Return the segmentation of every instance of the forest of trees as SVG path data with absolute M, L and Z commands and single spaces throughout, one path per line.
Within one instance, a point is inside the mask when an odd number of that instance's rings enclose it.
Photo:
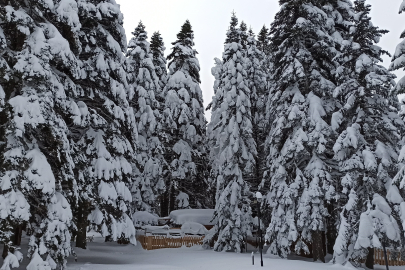
M 194 47 L 194 33 L 190 21 L 185 21 L 166 55 L 165 44 L 159 32 L 148 35 L 146 26 L 141 21 L 128 40 L 123 27 L 123 15 L 115 0 L 0 0 L 0 242 L 3 246 L 3 269 L 17 266 L 23 255 L 30 258 L 30 270 L 66 269 L 66 258 L 86 247 L 86 234 L 91 230 L 98 232 L 108 241 L 136 244 L 133 214 L 141 210 L 163 218 L 176 209 L 215 209 L 215 225 L 204 240 L 204 247 L 219 251 L 244 252 L 247 238 L 254 230 L 255 195 L 258 190 L 264 195 L 261 209 L 268 252 L 283 258 L 293 253 L 325 262 L 326 253 L 333 254 L 332 263 L 373 266 L 374 248 L 390 247 L 397 254 L 405 255 L 405 110 L 397 95 L 405 93 L 405 76 L 397 81 L 393 71 L 405 68 L 405 38 L 391 55 L 376 44 L 387 31 L 372 25 L 369 6 L 365 0 L 279 0 L 280 8 L 269 28 L 263 27 L 257 35 L 233 14 L 226 34 L 222 59 L 216 58 L 211 72 L 215 78 L 213 99 L 204 109 L 198 55 Z M 22 232 L 30 237 L 28 254 L 19 252 Z M 388 69 L 382 65 L 382 55 L 392 56 L 392 63 Z M 205 110 L 211 110 L 211 120 L 205 119 Z M 405 11 L 405 0 L 399 12 Z

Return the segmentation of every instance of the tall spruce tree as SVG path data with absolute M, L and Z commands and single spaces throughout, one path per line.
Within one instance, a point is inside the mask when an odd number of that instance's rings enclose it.
M 264 53 L 258 49 L 255 37 L 251 29 L 250 28 L 247 43 L 245 62 L 245 68 L 247 73 L 248 87 L 250 90 L 251 110 L 253 133 L 253 137 L 255 141 L 257 149 L 257 153 L 254 172 L 253 176 L 251 180 L 245 179 L 250 182 L 252 190 L 257 191 L 260 183 L 262 179 L 265 162 L 265 156 L 264 147 L 266 135 L 265 134 L 265 109 L 268 93 L 268 89 L 266 69 L 266 57 Z
M 351 33 L 354 13 L 352 1 L 348 0 L 343 0 L 341 1 L 329 1 L 324 7 L 325 12 L 328 14 L 329 19 L 328 23 L 332 23 L 335 26 L 331 28 L 330 35 L 333 39 L 336 45 L 335 47 L 338 52 L 346 41 L 351 39 Z M 340 214 L 335 214 L 340 212 L 341 207 L 345 204 L 346 196 L 342 196 L 342 187 L 339 179 L 344 176 L 342 174 L 339 170 L 337 161 L 333 160 L 330 164 L 330 172 L 336 192 L 336 196 L 334 200 L 328 203 L 328 211 L 330 215 L 326 221 L 326 243 L 327 253 L 333 254 L 333 250 L 338 231 L 338 225 L 340 221 Z M 337 99 L 339 106 L 341 106 L 342 100 Z M 336 139 L 338 134 L 334 131 L 334 136 Z M 334 82 L 337 84 L 336 77 Z M 338 66 L 339 62 L 334 64 Z M 335 97 L 329 97 L 333 99 Z
M 243 48 L 244 49 L 246 50 L 247 49 L 249 33 L 248 34 L 248 29 L 246 23 L 242 21 L 240 24 L 239 28 L 240 34 L 240 42 Z
M 140 22 L 132 34 L 134 35 L 130 41 L 128 47 L 127 57 L 129 58 L 129 82 L 134 89 L 135 93 L 130 103 L 136 113 L 135 118 L 137 126 L 138 135 L 136 145 L 136 163 L 134 167 L 134 177 L 132 190 L 133 198 L 134 210 L 140 210 L 152 212 L 157 212 L 158 203 L 157 199 L 164 189 L 164 182 L 162 176 L 162 168 L 164 163 L 162 143 L 160 141 L 159 135 L 162 129 L 161 124 L 160 104 L 156 98 L 161 92 L 158 76 L 155 71 L 155 67 L 153 61 L 154 57 L 151 51 L 144 25 Z M 158 44 L 158 51 L 164 44 Z M 160 62 L 159 55 L 156 55 L 156 60 Z
M 217 184 L 215 214 L 216 223 L 211 234 L 204 240 L 206 244 L 212 242 L 214 238 L 218 238 L 214 246 L 215 251 L 230 251 L 239 252 L 243 250 L 245 237 L 251 235 L 251 228 L 252 224 L 249 195 L 249 185 L 246 179 L 252 178 L 255 164 L 256 148 L 255 142 L 253 137 L 250 92 L 245 60 L 246 53 L 243 47 L 241 35 L 243 31 L 237 28 L 237 18 L 233 13 L 225 44 L 222 64 L 218 63 L 215 72 L 217 78 L 220 72 L 219 85 L 215 84 L 216 92 L 212 106 L 212 121 L 209 136 L 216 139 L 215 146 L 211 148 L 210 158 L 218 162 L 216 170 Z
M 163 127 L 165 151 L 165 157 L 167 165 L 165 180 L 168 191 L 169 202 L 164 212 L 169 212 L 175 209 L 203 207 L 203 202 L 205 198 L 205 190 L 206 142 L 205 138 L 206 124 L 204 113 L 202 93 L 200 86 L 199 63 L 196 57 L 197 51 L 193 49 L 194 43 L 194 34 L 190 23 L 187 19 L 177 36 L 177 41 L 173 42 L 173 46 L 172 51 L 167 58 L 169 61 L 169 72 L 168 81 L 163 93 L 165 100 L 163 108 Z
M 73 81 L 79 77 L 79 64 L 73 52 L 79 47 L 77 43 L 77 32 L 80 27 L 76 3 L 55 3 L 51 1 L 16 1 L 1 2 L 0 9 L 0 16 L 2 23 L 0 36 L 2 51 L 0 60 L 1 66 L 0 92 L 1 102 L 1 160 L 0 170 L 1 196 L 1 242 L 5 244 L 5 255 L 12 256 L 11 252 L 13 245 L 18 245 L 21 240 L 21 225 L 26 224 L 28 229 L 32 232 L 29 244 L 28 255 L 31 259 L 32 269 L 66 269 L 66 256 L 71 252 L 70 242 L 71 238 L 69 229 L 72 225 L 72 213 L 69 203 L 74 194 L 75 178 L 73 172 L 74 165 L 71 153 L 67 123 L 72 115 L 69 91 L 75 88 Z
M 399 170 L 393 181 L 393 183 L 399 190 L 404 199 L 405 177 L 405 139 L 403 132 L 401 142 L 402 148 L 398 159 L 399 163 Z M 398 45 L 392 58 L 392 62 L 389 70 L 399 70 L 405 68 L 405 62 L 403 58 L 405 51 L 405 44 L 404 40 L 402 40 Z M 396 218 L 401 220 L 403 225 L 402 225 L 405 230 L 405 202 L 398 197 L 398 201 L 396 203 Z M 393 94 L 401 94 L 405 93 L 405 77 L 402 77 L 397 83 Z M 399 13 L 405 12 L 405 1 L 400 5 Z M 404 120 L 404 112 L 403 107 L 400 113 L 402 120 Z M 401 255 L 403 260 L 405 260 L 405 252 L 402 248 Z M 400 37 L 404 39 L 405 37 L 405 33 L 402 33 Z M 404 243 L 404 239 L 401 239 L 401 242 Z M 400 211 L 397 210 L 400 209 Z
M 329 122 L 330 117 L 337 105 L 331 97 L 335 86 L 333 82 L 335 44 L 329 33 L 333 31 L 328 15 L 323 9 L 325 3 L 316 0 L 310 1 L 280 0 L 281 10 L 277 13 L 270 30 L 270 68 L 275 82 L 270 89 L 267 111 L 267 118 L 270 122 L 270 130 L 266 140 L 267 162 L 268 169 L 264 175 L 262 185 L 270 189 L 267 199 L 271 207 L 271 222 L 267 230 L 266 239 L 271 243 L 269 251 L 284 258 L 289 254 L 294 243 L 296 253 L 304 252 L 309 254 L 308 243 L 312 244 L 313 259 L 324 261 L 324 255 L 322 241 L 322 233 L 325 229 L 326 218 L 328 217 L 327 204 L 332 199 L 335 192 L 330 173 L 331 153 L 333 137 Z
M 370 6 L 363 0 L 354 1 L 355 5 L 355 16 L 353 16 L 352 39 L 345 41 L 342 45 L 341 52 L 336 59 L 340 65 L 336 74 L 339 84 L 333 96 L 343 101 L 343 107 L 332 116 L 332 128 L 340 134 L 334 146 L 335 157 L 339 162 L 339 167 L 344 176 L 341 178 L 342 192 L 346 199 L 340 214 L 339 232 L 334 249 L 334 262 L 339 263 L 349 262 L 358 266 L 367 258 L 366 267 L 373 267 L 374 248 L 388 247 L 399 248 L 404 246 L 404 230 L 402 226 L 404 219 L 401 215 L 400 205 L 404 205 L 405 192 L 398 181 L 392 181 L 397 171 L 396 161 L 398 157 L 400 132 L 404 130 L 404 125 L 398 115 L 398 100 L 395 96 L 396 92 L 391 91 L 395 76 L 380 65 L 382 61 L 381 56 L 387 53 L 376 45 L 382 35 L 388 32 L 372 25 L 370 15 Z
M 130 190 L 132 182 L 131 176 L 133 170 L 134 146 L 137 136 L 134 110 L 130 106 L 128 100 L 134 96 L 134 92 L 127 82 L 125 67 L 126 38 L 123 26 L 123 16 L 118 6 L 114 0 L 83 0 L 78 2 L 79 16 L 82 26 L 79 36 L 81 44 L 81 52 L 79 57 L 82 62 L 81 79 L 76 80 L 77 88 L 75 99 L 77 106 L 77 122 L 73 123 L 71 128 L 73 132 L 71 138 L 75 145 L 76 177 L 78 181 L 79 195 L 75 204 L 74 213 L 77 230 L 76 247 L 86 248 L 86 234 L 88 223 L 105 237 L 112 240 L 123 238 L 136 244 L 134 226 L 128 215 L 132 198 Z
M 163 90 L 167 82 L 167 71 L 166 66 L 167 62 L 165 57 L 164 56 L 164 52 L 166 49 L 164 45 L 163 38 L 162 38 L 160 33 L 158 32 L 154 32 L 151 38 L 150 45 L 150 50 L 152 54 L 153 58 L 152 58 L 155 69 L 156 75 L 158 76 L 159 80 L 160 89 Z M 160 93 L 160 95 L 156 97 L 160 102 L 161 97 L 162 98 Z
M 257 37 L 257 48 L 261 51 L 265 53 L 267 55 L 269 48 L 269 30 L 264 24 Z
M 217 143 L 219 136 L 217 125 L 221 121 L 220 114 L 216 113 L 211 113 L 211 119 L 207 126 L 207 139 L 208 159 L 209 167 L 208 165 L 209 174 L 207 178 L 208 182 L 208 189 L 211 194 L 216 194 L 216 182 L 218 176 L 219 162 L 218 160 L 219 156 L 219 147 Z M 214 58 L 215 66 L 211 69 L 211 73 L 215 79 L 213 88 L 214 90 L 214 95 L 212 98 L 212 100 L 207 107 L 207 110 L 211 110 L 213 112 L 217 111 L 220 108 L 221 104 L 220 100 L 223 98 L 222 94 L 218 93 L 221 82 L 222 70 L 223 64 L 221 60 L 217 58 Z M 213 196 L 212 205 L 215 206 L 215 196 Z

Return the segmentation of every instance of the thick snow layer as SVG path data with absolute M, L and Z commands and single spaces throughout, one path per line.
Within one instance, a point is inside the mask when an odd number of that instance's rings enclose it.
M 199 223 L 205 225 L 214 225 L 213 218 L 214 213 L 215 209 L 185 209 L 183 210 L 176 210 L 171 212 L 169 216 L 172 222 L 176 224 L 181 225 L 187 222 L 194 222 Z
M 138 211 L 133 214 L 132 219 L 136 227 L 140 226 L 149 225 L 157 225 L 158 223 L 158 217 L 146 211 Z
M 202 224 L 194 222 L 187 222 L 183 224 L 181 228 L 181 233 L 184 234 L 200 235 L 204 235 L 208 233 L 208 231 Z
M 150 251 L 142 250 L 141 245 L 133 246 L 124 246 L 113 243 L 101 243 L 102 239 L 98 242 L 89 243 L 87 250 L 80 250 L 78 257 L 78 262 L 73 262 L 72 257 L 68 263 L 68 270 L 110 270 L 114 269 L 127 270 L 192 270 L 235 270 L 258 269 L 277 269 L 300 270 L 342 270 L 353 269 L 344 266 L 318 263 L 311 262 L 311 259 L 304 259 L 307 261 L 295 260 L 298 258 L 290 258 L 293 260 L 286 260 L 275 258 L 271 258 L 265 254 L 263 259 L 264 267 L 260 267 L 260 255 L 255 252 L 255 266 L 251 262 L 251 253 L 244 253 L 240 254 L 234 253 L 216 252 L 209 250 L 205 250 L 199 246 L 188 248 L 184 247 L 175 249 L 162 249 Z M 376 270 L 386 269 L 383 266 L 375 266 Z M 391 265 L 390 269 L 395 270 L 401 269 L 401 267 L 392 267 Z
M 74 249 L 77 254 L 77 263 L 72 255 L 68 259 L 67 270 L 151 270 L 207 270 L 234 270 L 257 269 L 315 270 L 348 270 L 345 266 L 317 263 L 312 263 L 310 259 L 306 259 L 295 257 L 289 257 L 289 260 L 278 259 L 265 254 L 263 254 L 264 267 L 260 268 L 260 255 L 255 252 L 255 266 L 251 265 L 251 253 L 241 253 L 215 252 L 211 250 L 205 250 L 200 246 L 195 246 L 191 248 L 163 249 L 149 251 L 143 250 L 140 244 L 136 246 L 130 245 L 120 245 L 113 242 L 105 243 L 103 237 L 95 235 L 93 242 L 89 242 L 86 250 L 75 248 Z M 25 256 L 17 269 L 16 267 L 12 270 L 25 270 L 29 261 Z M 21 251 L 26 254 L 29 237 L 24 236 L 22 240 L 22 247 Z M 404 270 L 401 266 L 396 267 L 390 266 L 390 270 Z M 384 270 L 385 266 L 376 265 L 374 270 Z

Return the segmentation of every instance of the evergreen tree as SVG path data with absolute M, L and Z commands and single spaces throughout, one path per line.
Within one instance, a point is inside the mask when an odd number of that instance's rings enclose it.
M 207 149 L 209 150 L 208 155 L 209 171 L 208 180 L 209 194 L 216 194 L 216 180 L 218 176 L 219 162 L 219 148 L 217 144 L 219 137 L 218 129 L 216 128 L 218 124 L 221 120 L 220 118 L 220 114 L 216 113 L 211 113 L 211 119 L 207 126 Z M 221 107 L 222 94 L 217 93 L 221 84 L 221 80 L 223 63 L 219 58 L 214 58 L 215 66 L 211 70 L 211 74 L 215 77 L 214 86 L 214 94 L 212 102 L 208 105 L 207 110 L 211 110 L 212 112 L 216 112 Z M 213 208 L 215 205 L 215 196 L 213 196 L 213 204 Z
M 405 51 L 405 31 L 401 34 L 400 38 L 403 39 L 397 46 L 394 54 L 392 58 L 392 62 L 390 66 L 390 70 L 399 70 L 405 68 L 405 61 L 403 55 L 404 57 Z M 396 91 L 400 94 L 401 94 L 405 93 L 405 76 L 404 76 L 397 82 L 396 87 Z M 403 1 L 400 7 L 399 12 L 400 14 L 405 11 L 405 1 Z
M 259 33 L 257 37 L 257 47 L 260 51 L 265 53 L 267 55 L 269 47 L 269 35 L 268 37 L 269 31 L 268 33 L 269 29 L 264 25 L 263 26 Z
M 246 23 L 243 22 L 243 20 L 240 24 L 239 28 L 240 34 L 240 38 L 241 38 L 240 42 L 244 50 L 245 49 L 246 51 L 248 43 L 248 39 L 249 35 Z
M 67 256 L 71 253 L 70 243 L 71 237 L 69 229 L 72 225 L 72 212 L 67 199 L 71 200 L 74 194 L 75 178 L 73 172 L 74 164 L 71 155 L 67 122 L 72 114 L 69 93 L 74 87 L 73 81 L 79 77 L 79 64 L 72 50 L 78 49 L 77 30 L 81 27 L 78 19 L 76 2 L 68 4 L 39 1 L 1 1 L 0 16 L 2 23 L 0 34 L 2 52 L 0 60 L 1 70 L 0 88 L 1 106 L 1 161 L 0 167 L 1 199 L 1 242 L 5 244 L 5 252 L 8 257 L 5 264 L 12 258 L 13 245 L 18 245 L 21 240 L 21 227 L 25 222 L 31 233 L 28 255 L 32 261 L 40 262 L 45 267 L 65 269 Z M 10 237 L 14 234 L 13 242 Z M 47 255 L 46 261 L 42 260 Z
M 391 91 L 395 76 L 378 63 L 382 62 L 381 56 L 387 53 L 375 45 L 383 34 L 388 32 L 372 25 L 369 15 L 371 7 L 362 0 L 356 0 L 355 5 L 355 14 L 353 18 L 352 39 L 342 43 L 341 53 L 336 58 L 340 65 L 336 73 L 339 84 L 334 93 L 335 97 L 343 101 L 344 106 L 332 116 L 332 127 L 340 134 L 333 148 L 342 173 L 341 184 L 343 188 L 342 193 L 347 198 L 340 214 L 339 232 L 334 249 L 334 262 L 341 263 L 349 261 L 357 266 L 368 256 L 371 261 L 368 265 L 373 266 L 373 249 L 388 246 L 395 248 L 404 246 L 404 230 L 402 226 L 404 219 L 400 219 L 401 214 L 399 206 L 404 203 L 405 193 L 401 187 L 399 181 L 392 181 L 397 171 L 396 160 L 398 156 L 399 131 L 403 131 L 404 126 L 398 115 L 398 102 L 395 93 Z
M 253 133 L 253 137 L 257 147 L 257 153 L 253 178 L 249 181 L 252 189 L 256 191 L 262 179 L 265 156 L 264 148 L 265 138 L 265 107 L 268 94 L 266 71 L 265 64 L 266 66 L 266 55 L 257 48 L 256 41 L 252 30 L 250 28 L 247 44 L 246 57 L 245 61 L 248 80 L 248 87 L 250 90 L 251 110 Z
M 159 83 L 161 90 L 163 90 L 167 82 L 167 71 L 166 66 L 167 62 L 165 57 L 164 56 L 164 52 L 166 48 L 165 48 L 163 40 L 160 33 L 158 32 L 154 32 L 151 38 L 150 46 L 150 50 L 153 56 L 153 63 L 155 67 L 155 72 L 159 79 Z M 160 95 L 155 98 L 161 99 L 161 93 Z
M 161 194 L 164 189 L 164 184 L 162 176 L 162 169 L 164 162 L 162 145 L 160 141 L 159 135 L 161 131 L 161 116 L 159 111 L 160 105 L 156 98 L 160 93 L 159 79 L 155 71 L 155 67 L 153 63 L 153 57 L 150 47 L 144 25 L 140 22 L 133 33 L 134 37 L 129 41 L 127 56 L 129 59 L 129 82 L 135 90 L 135 94 L 132 99 L 131 104 L 134 109 L 138 132 L 136 154 L 136 164 L 133 177 L 134 177 L 132 190 L 134 209 L 138 210 L 156 212 L 157 202 L 157 197 Z M 157 54 L 157 61 L 161 60 Z M 160 47 L 164 45 L 160 44 Z
M 192 207 L 193 208 L 201 208 L 205 199 L 205 190 L 206 142 L 205 138 L 206 126 L 206 121 L 204 115 L 202 92 L 199 85 L 200 81 L 199 72 L 200 68 L 198 60 L 196 57 L 197 53 L 193 48 L 194 44 L 194 34 L 190 23 L 187 19 L 177 36 L 177 41 L 173 42 L 173 46 L 171 54 L 167 58 L 169 61 L 169 71 L 168 82 L 163 92 L 165 98 L 165 102 L 163 108 L 163 131 L 165 150 L 165 159 L 168 166 L 166 170 L 165 180 L 168 193 L 169 202 L 166 209 L 172 210 Z
M 79 16 L 82 26 L 79 36 L 81 44 L 81 52 L 79 57 L 82 62 L 82 70 L 80 79 L 76 81 L 77 89 L 75 98 L 77 105 L 76 109 L 77 122 L 72 123 L 72 134 L 71 139 L 75 144 L 76 179 L 78 179 L 78 195 L 74 210 L 77 229 L 76 246 L 86 249 L 86 233 L 88 221 L 92 227 L 108 239 L 115 240 L 123 238 L 135 244 L 135 230 L 132 222 L 128 215 L 132 198 L 130 190 L 132 182 L 131 176 L 133 171 L 134 143 L 138 137 L 135 122 L 135 114 L 128 101 L 134 96 L 134 92 L 127 82 L 125 67 L 126 38 L 123 26 L 123 16 L 118 6 L 114 0 L 80 0 L 79 5 Z
M 251 235 L 251 215 L 249 195 L 249 185 L 246 179 L 252 178 L 255 164 L 256 146 L 253 137 L 250 92 L 248 85 L 248 78 L 245 60 L 246 53 L 241 43 L 241 30 L 236 28 L 237 20 L 235 14 L 233 14 L 225 45 L 222 64 L 217 61 L 217 66 L 213 71 L 217 79 L 215 86 L 216 91 L 212 106 L 212 120 L 209 131 L 210 140 L 215 139 L 215 146 L 211 148 L 210 158 L 219 163 L 216 168 L 217 184 L 215 214 L 216 222 L 212 233 L 205 240 L 206 244 L 218 237 L 213 250 L 241 252 L 244 246 L 244 237 Z
M 334 28 L 329 22 L 328 14 L 324 12 L 322 1 L 280 0 L 281 10 L 277 13 L 270 30 L 270 49 L 271 73 L 274 79 L 274 85 L 271 85 L 267 110 L 267 118 L 270 122 L 270 130 L 266 139 L 267 163 L 268 170 L 264 174 L 262 186 L 269 188 L 267 200 L 271 207 L 271 222 L 267 230 L 266 239 L 271 243 L 269 251 L 284 258 L 290 253 L 292 245 L 295 241 L 295 251 L 309 253 L 307 243 L 312 243 L 313 259 L 324 261 L 322 241 L 322 233 L 325 229 L 325 221 L 328 216 L 327 203 L 332 199 L 335 192 L 330 174 L 331 152 L 333 137 L 328 120 L 338 104 L 331 97 L 335 86 L 333 82 L 335 44 L 329 34 Z
M 330 35 L 334 40 L 336 45 L 336 49 L 339 50 L 347 40 L 350 40 L 352 36 L 351 30 L 353 25 L 352 20 L 354 13 L 352 1 L 348 0 L 344 0 L 340 1 L 331 1 L 323 7 L 329 18 L 329 23 L 333 23 L 334 27 L 331 30 Z M 342 188 L 340 180 L 343 176 L 339 169 L 338 162 L 335 159 L 330 165 L 330 172 L 336 192 L 336 199 L 328 203 L 328 211 L 330 215 L 326 222 L 326 241 L 327 253 L 333 254 L 333 250 L 338 231 L 338 225 L 340 221 L 340 215 L 334 213 L 339 213 L 342 207 L 345 203 L 345 196 L 342 196 Z M 334 132 L 335 141 L 338 134 Z M 333 145 L 331 145 L 329 150 L 332 150 Z M 334 82 L 337 84 L 336 77 Z M 337 66 L 340 64 L 336 63 L 334 64 Z M 335 100 L 340 102 L 341 104 L 341 100 Z
M 405 175 L 405 147 L 403 132 L 401 142 L 402 148 L 398 159 L 399 163 L 399 170 L 393 181 L 393 185 L 397 187 L 391 188 L 396 191 L 396 188 L 399 188 L 400 193 L 404 199 Z M 405 67 L 405 61 L 402 59 L 405 52 L 405 43 L 403 39 L 398 45 L 392 59 L 390 70 L 398 70 Z M 404 219 L 405 221 L 405 202 L 398 197 L 398 199 L 395 203 L 395 208 L 396 219 L 400 219 L 402 223 L 405 224 Z M 401 94 L 405 93 L 405 77 L 402 77 L 397 83 L 395 88 L 392 94 Z M 405 1 L 400 5 L 399 13 L 402 13 L 405 9 Z M 403 107 L 400 112 L 400 116 L 404 121 L 404 112 Z M 401 254 L 403 261 L 405 254 L 404 248 L 402 248 Z M 405 239 L 402 238 L 403 234 L 402 233 L 401 238 L 402 245 L 405 241 Z M 405 32 L 401 34 L 402 40 L 405 36 Z M 405 229 L 404 225 L 402 224 L 402 229 Z M 399 212 L 398 209 L 402 209 Z

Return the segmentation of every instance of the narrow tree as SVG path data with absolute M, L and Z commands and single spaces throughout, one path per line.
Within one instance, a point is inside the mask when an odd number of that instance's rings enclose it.
M 214 57 L 215 65 L 211 70 L 211 74 L 215 77 L 214 86 L 214 95 L 212 100 L 207 107 L 206 110 L 211 110 L 211 119 L 207 126 L 207 138 L 208 160 L 208 166 L 209 174 L 207 178 L 209 191 L 211 194 L 215 194 L 212 197 L 212 206 L 215 207 L 216 182 L 218 176 L 219 162 L 219 147 L 217 143 L 219 136 L 217 125 L 221 121 L 219 113 L 212 113 L 219 109 L 221 105 L 221 101 L 223 97 L 223 92 L 218 88 L 221 84 L 222 70 L 223 64 L 221 60 Z
M 167 58 L 169 61 L 169 71 L 168 82 L 163 92 L 165 99 L 163 114 L 163 130 L 165 138 L 165 158 L 168 165 L 167 172 L 165 176 L 166 186 L 169 193 L 169 211 L 176 209 L 202 207 L 202 201 L 205 195 L 204 192 L 205 175 L 206 157 L 205 143 L 206 121 L 204 115 L 202 92 L 199 85 L 200 81 L 200 77 L 199 73 L 200 69 L 199 63 L 196 57 L 197 53 L 193 48 L 194 44 L 194 34 L 190 23 L 187 19 L 177 36 L 177 41 L 173 42 L 173 46 L 171 54 Z
M 216 86 L 216 92 L 213 102 L 212 122 L 210 126 L 211 138 L 215 138 L 215 146 L 211 148 L 210 158 L 218 162 L 217 169 L 217 187 L 215 213 L 216 222 L 213 233 L 206 237 L 205 242 L 209 243 L 218 238 L 214 246 L 214 251 L 229 251 L 240 252 L 244 249 L 245 237 L 251 235 L 251 215 L 249 195 L 249 185 L 246 179 L 252 178 L 255 164 L 256 146 L 253 137 L 250 92 L 248 85 L 245 58 L 246 54 L 241 43 L 241 30 L 237 28 L 237 17 L 233 14 L 225 45 L 221 69 L 216 71 L 222 75 Z
M 167 71 L 166 66 L 167 62 L 165 57 L 164 56 L 164 52 L 166 48 L 165 48 L 163 40 L 160 33 L 158 32 L 154 32 L 151 38 L 150 45 L 150 50 L 153 56 L 153 63 L 155 67 L 155 72 L 159 79 L 159 85 L 161 90 L 163 90 L 167 82 Z M 161 99 L 161 93 L 160 95 L 155 98 Z
M 259 33 L 257 37 L 257 48 L 261 51 L 265 53 L 267 55 L 269 47 L 269 35 L 268 37 L 269 31 L 268 33 L 269 29 L 264 25 L 263 26 Z
M 402 132 L 402 137 L 401 142 L 402 148 L 398 159 L 399 163 L 399 170 L 393 181 L 393 185 L 396 186 L 391 189 L 396 190 L 397 187 L 403 199 L 405 195 L 404 193 L 405 181 L 405 152 L 404 133 Z M 393 56 L 391 65 L 389 70 L 399 70 L 405 68 L 405 62 L 403 59 L 405 52 L 405 42 L 403 39 L 398 45 Z M 396 207 L 396 213 L 395 218 L 401 220 L 399 223 L 405 224 L 404 220 L 405 216 L 403 215 L 405 207 L 405 202 L 398 197 L 396 202 L 394 202 Z M 405 93 L 405 77 L 402 77 L 397 83 L 393 94 L 401 94 Z M 405 1 L 400 5 L 399 13 L 405 12 Z M 405 252 L 404 247 L 402 247 L 401 254 L 403 260 L 405 260 Z M 400 112 L 400 116 L 404 121 L 404 112 L 402 109 Z M 402 33 L 400 38 L 405 39 L 405 33 Z M 401 236 L 401 242 L 405 244 L 405 239 L 402 238 L 403 234 Z M 401 212 L 397 211 L 402 208 Z M 405 229 L 404 227 L 401 228 Z
M 263 171 L 265 164 L 265 156 L 264 147 L 266 135 L 265 134 L 265 109 L 268 92 L 267 77 L 265 65 L 266 65 L 266 55 L 258 49 L 255 37 L 251 29 L 250 30 L 247 42 L 246 57 L 245 62 L 248 81 L 248 87 L 250 90 L 251 110 L 253 133 L 253 137 L 257 147 L 257 153 L 253 178 L 249 181 L 253 191 L 257 191 L 263 175 Z
M 157 212 L 157 199 L 164 189 L 164 184 L 162 176 L 162 168 L 164 163 L 162 143 L 160 141 L 159 135 L 161 131 L 161 115 L 159 111 L 160 105 L 156 98 L 160 93 L 159 77 L 157 76 L 153 62 L 153 58 L 144 25 L 140 22 L 133 33 L 133 38 L 129 41 L 127 56 L 129 60 L 129 83 L 134 88 L 135 93 L 130 103 L 136 113 L 135 118 L 138 133 L 134 171 L 134 177 L 132 189 L 134 210 L 139 210 L 153 212 Z
M 247 49 L 249 33 L 248 34 L 248 29 L 246 23 L 242 21 L 240 24 L 239 28 L 240 34 L 240 42 L 243 48 L 244 49 L 246 50 Z

